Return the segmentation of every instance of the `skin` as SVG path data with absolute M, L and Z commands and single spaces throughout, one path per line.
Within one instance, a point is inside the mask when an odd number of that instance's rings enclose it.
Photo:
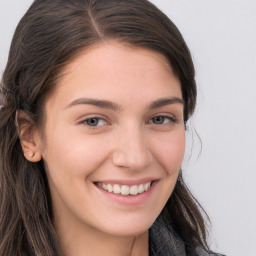
M 150 50 L 131 46 L 113 41 L 102 43 L 84 51 L 65 67 L 62 77 L 55 90 L 45 102 L 46 120 L 44 130 L 44 136 L 36 129 L 22 140 L 22 145 L 25 157 L 30 161 L 39 161 L 42 157 L 47 167 L 47 174 L 52 199 L 54 218 L 54 225 L 60 239 L 63 249 L 67 256 L 91 256 L 102 255 L 121 256 L 128 255 L 139 256 L 148 255 L 148 230 L 159 214 L 173 191 L 184 155 L 185 135 L 182 98 L 180 82 L 175 76 L 166 58 L 160 54 Z M 135 184 L 153 179 L 154 183 L 148 197 L 137 204 L 127 205 L 114 201 L 95 185 L 96 182 L 110 182 Z M 109 101 L 115 104 L 113 109 L 106 106 L 85 103 L 83 98 Z M 166 102 L 159 106 L 152 107 L 152 103 L 166 98 L 179 100 Z M 93 122 L 98 125 L 92 127 Z

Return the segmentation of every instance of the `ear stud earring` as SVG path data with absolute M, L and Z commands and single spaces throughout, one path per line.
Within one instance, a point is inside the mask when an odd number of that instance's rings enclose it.
M 28 151 L 24 153 L 24 157 L 30 162 L 39 162 L 41 160 L 41 156 L 38 152 Z
M 28 152 L 29 157 L 32 158 L 34 157 L 34 152 Z

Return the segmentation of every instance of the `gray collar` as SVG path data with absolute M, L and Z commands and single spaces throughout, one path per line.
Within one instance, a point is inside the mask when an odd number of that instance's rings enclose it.
M 171 225 L 166 222 L 161 215 L 160 215 L 153 224 L 152 226 L 149 230 L 149 255 L 152 256 L 188 256 L 186 253 L 185 249 L 185 245 L 181 238 L 178 235 L 174 230 Z M 199 247 L 197 248 L 196 249 L 196 255 L 199 256 L 224 256 L 224 255 L 216 253 L 211 252 L 211 253 L 206 252 L 203 248 Z
M 149 230 L 149 248 L 150 256 L 186 256 L 185 248 L 185 244 L 173 229 L 173 228 L 164 221 L 162 216 L 160 215 Z

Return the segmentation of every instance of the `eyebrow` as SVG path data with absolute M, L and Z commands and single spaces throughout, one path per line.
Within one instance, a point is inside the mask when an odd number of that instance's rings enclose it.
M 104 108 L 116 111 L 120 111 L 121 110 L 121 106 L 116 103 L 106 100 L 95 99 L 89 98 L 79 98 L 70 103 L 67 107 L 68 108 L 76 105 L 85 104 L 92 105 L 100 108 Z
M 119 111 L 122 109 L 121 106 L 116 103 L 106 100 L 95 99 L 89 98 L 79 98 L 70 103 L 66 108 L 72 107 L 72 106 L 84 104 L 91 105 L 101 108 L 108 109 L 115 111 Z M 170 98 L 162 98 L 152 102 L 147 108 L 149 110 L 150 110 L 162 107 L 168 105 L 178 103 L 184 105 L 184 100 L 180 98 L 176 97 L 172 97 Z
M 168 105 L 178 103 L 184 105 L 184 100 L 180 98 L 176 97 L 172 97 L 170 98 L 162 98 L 155 101 L 150 104 L 148 108 L 150 110 L 162 107 Z

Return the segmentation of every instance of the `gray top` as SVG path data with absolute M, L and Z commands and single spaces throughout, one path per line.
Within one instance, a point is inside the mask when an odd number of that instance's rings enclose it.
M 154 223 L 150 229 L 149 232 L 149 255 L 152 256 L 190 256 L 186 254 L 185 248 L 185 244 L 173 229 L 172 227 L 165 222 L 161 216 L 154 222 Z M 197 254 L 192 256 L 225 256 L 223 255 L 214 253 L 210 253 L 210 254 L 203 249 L 202 248 L 198 248 L 197 250 Z

